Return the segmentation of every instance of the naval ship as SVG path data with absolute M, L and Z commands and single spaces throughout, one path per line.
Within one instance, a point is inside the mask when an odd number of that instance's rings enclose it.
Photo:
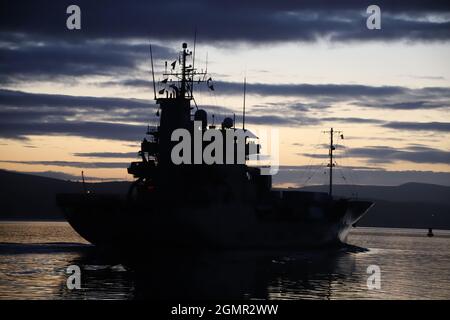
M 250 165 L 247 160 L 260 154 L 260 144 L 254 141 L 255 135 L 245 128 L 236 128 L 235 119 L 227 116 L 220 125 L 208 123 L 208 113 L 197 106 L 194 97 L 194 86 L 205 84 L 213 91 L 213 85 L 205 70 L 196 70 L 195 65 L 195 43 L 193 52 L 183 43 L 178 59 L 168 65 L 166 61 L 163 80 L 156 83 L 153 67 L 153 57 L 150 49 L 154 96 L 158 107 L 159 125 L 148 128 L 139 153 L 140 161 L 131 163 L 127 171 L 135 178 L 127 194 L 96 194 L 88 191 L 77 194 L 58 194 L 56 200 L 73 229 L 88 241 L 97 246 L 127 252 L 131 248 L 142 247 L 156 249 L 171 248 L 218 249 L 257 249 L 308 248 L 338 245 L 344 243 L 350 228 L 373 206 L 372 202 L 332 196 L 333 142 L 333 130 L 331 130 L 330 157 L 330 188 L 328 193 L 272 189 L 271 175 L 262 174 L 262 168 Z M 176 129 L 182 129 L 194 135 L 196 130 L 203 134 L 214 129 L 212 136 L 245 133 L 245 139 L 234 139 L 234 151 L 238 149 L 237 143 L 244 143 L 245 161 L 218 161 L 211 163 L 193 161 L 195 150 L 182 155 L 193 162 L 173 163 L 172 150 L 178 142 L 171 138 Z M 201 146 L 204 150 L 211 142 L 203 141 Z M 224 148 L 223 158 L 231 151 Z M 236 160 L 236 151 L 231 157 Z

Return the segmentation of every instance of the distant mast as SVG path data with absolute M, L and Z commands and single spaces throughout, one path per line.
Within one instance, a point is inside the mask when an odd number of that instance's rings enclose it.
M 331 127 L 330 131 L 324 131 L 324 133 L 326 133 L 330 134 L 329 156 L 329 164 L 328 162 L 327 166 L 329 169 L 329 194 L 330 198 L 332 196 L 333 176 L 333 168 L 335 165 L 333 161 L 333 151 L 335 150 L 334 141 L 334 134 L 341 134 L 341 138 L 343 138 L 342 131 L 336 131 L 332 128 Z
M 151 65 L 152 78 L 153 84 L 154 100 L 156 100 L 157 99 L 156 94 L 156 86 L 154 72 L 153 60 L 152 47 L 150 43 L 150 49 Z

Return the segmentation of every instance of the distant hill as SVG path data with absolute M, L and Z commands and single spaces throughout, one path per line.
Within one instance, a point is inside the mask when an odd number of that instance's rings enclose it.
M 355 197 L 373 200 L 376 204 L 357 225 L 362 226 L 425 228 L 432 227 L 442 229 L 450 229 L 450 187 L 430 184 L 414 183 L 409 183 L 398 186 L 356 186 L 338 185 L 334 186 L 334 194 L 338 196 Z M 65 192 L 82 192 L 83 188 L 81 183 L 0 170 L 0 198 L 2 206 L 0 213 L 0 219 L 64 219 L 55 202 L 55 194 Z M 105 182 L 101 183 L 87 183 L 87 188 L 93 192 L 102 193 L 126 193 L 130 184 L 129 182 Z M 310 186 L 300 190 L 327 192 L 327 186 Z
M 334 195 L 348 197 L 356 197 L 360 199 L 368 199 L 375 202 L 375 206 L 362 218 L 358 224 L 360 226 L 387 227 L 420 228 L 429 228 L 450 229 L 450 187 L 430 184 L 418 183 L 407 183 L 399 186 L 373 186 L 335 185 L 333 189 Z M 328 192 L 328 185 L 304 187 L 300 190 Z
M 408 183 L 398 186 L 381 186 L 359 185 L 333 185 L 333 193 L 336 195 L 348 197 L 352 197 L 356 196 L 360 198 L 377 199 L 396 202 L 409 202 L 413 201 L 418 202 L 423 202 L 450 205 L 450 187 L 438 185 L 421 183 Z M 328 186 L 326 185 L 304 187 L 303 190 L 328 192 Z
M 33 175 L 0 170 L 0 196 L 1 202 L 0 219 L 64 219 L 55 202 L 55 196 L 57 193 L 74 192 L 82 192 L 83 188 L 82 183 L 62 180 Z M 106 182 L 102 183 L 86 183 L 88 189 L 99 193 L 126 193 L 130 182 Z

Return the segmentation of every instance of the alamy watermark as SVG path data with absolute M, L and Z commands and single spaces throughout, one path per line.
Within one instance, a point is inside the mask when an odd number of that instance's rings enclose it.
M 366 25 L 369 30 L 381 30 L 381 8 L 377 5 L 368 5 L 366 12 L 369 15 L 366 21 Z M 67 7 L 66 13 L 71 15 L 66 19 L 66 27 L 70 30 L 81 30 L 81 10 L 79 6 L 72 4 Z
M 371 15 L 366 19 L 366 25 L 369 30 L 380 30 L 381 28 L 381 10 L 379 6 L 377 5 L 371 5 L 367 7 L 366 12 L 366 13 Z
M 377 265 L 369 265 L 367 268 L 366 273 L 371 275 L 368 278 L 366 283 L 369 290 L 377 289 L 381 289 L 381 268 Z
M 81 289 L 81 270 L 79 266 L 75 265 L 71 265 L 67 267 L 66 272 L 67 274 L 71 274 L 68 277 L 66 281 L 67 288 L 71 290 L 76 289 Z
M 277 173 L 279 168 L 279 136 L 278 129 L 258 129 L 258 137 L 247 130 L 238 130 L 232 129 L 223 131 L 219 130 L 202 130 L 202 121 L 194 121 L 193 138 L 190 131 L 183 128 L 179 128 L 173 131 L 171 137 L 171 141 L 178 142 L 171 150 L 171 159 L 172 163 L 177 165 L 184 164 L 245 164 L 247 160 L 252 164 L 261 167 L 261 174 L 266 175 L 273 175 Z M 270 146 L 268 154 L 261 156 L 259 153 L 258 143 L 249 140 L 258 139 Z M 205 141 L 208 144 L 203 148 Z
M 80 30 L 81 28 L 81 10 L 79 6 L 77 5 L 71 5 L 67 7 L 66 12 L 66 13 L 71 15 L 66 19 L 66 27 L 70 30 Z

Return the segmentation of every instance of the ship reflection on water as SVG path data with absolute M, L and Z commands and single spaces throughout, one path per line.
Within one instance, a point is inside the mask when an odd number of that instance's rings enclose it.
M 346 282 L 348 277 L 353 275 L 355 264 L 355 250 L 324 251 L 295 253 L 281 253 L 243 252 L 233 253 L 229 252 L 188 255 L 178 252 L 169 252 L 147 257 L 147 263 L 131 268 L 102 255 L 93 247 L 85 245 L 50 244 L 32 245 L 9 245 L 2 245 L 2 261 L 0 265 L 6 276 L 0 283 L 2 298 L 25 299 L 273 299 L 308 298 L 331 299 L 337 284 Z M 66 285 L 66 268 L 70 265 L 78 265 L 81 269 L 81 290 L 69 290 Z M 15 252 L 8 252 L 5 246 Z M 351 281 L 359 281 L 357 276 Z
M 351 231 L 349 242 L 358 246 L 329 250 L 277 252 L 246 251 L 193 254 L 171 251 L 151 255 L 150 249 L 139 252 L 145 262 L 136 267 L 130 268 L 118 260 L 107 257 L 76 235 L 68 224 L 51 222 L 33 223 L 0 223 L 0 299 L 228 299 L 450 299 L 450 253 L 448 249 L 450 242 L 450 231 L 436 230 L 433 238 L 427 237 L 423 230 L 360 228 Z M 81 289 L 69 290 L 66 285 L 67 277 L 66 270 L 69 265 L 78 265 L 81 270 Z M 371 265 L 378 265 L 381 269 L 381 290 L 369 290 L 367 286 L 367 268 Z
M 88 252 L 78 255 L 69 263 L 81 266 L 83 273 L 82 285 L 85 290 L 69 290 L 62 285 L 60 294 L 62 298 L 72 299 L 83 298 L 97 298 L 105 293 L 112 296 L 108 298 L 131 299 L 280 299 L 308 298 L 331 299 L 336 286 L 347 281 L 347 277 L 354 276 L 352 281 L 365 282 L 354 275 L 355 255 L 358 250 L 348 248 L 338 250 L 295 253 L 287 252 L 280 254 L 253 251 L 192 254 L 173 252 L 149 256 L 147 262 L 133 267 L 125 267 L 106 258 L 99 260 L 98 253 Z M 90 297 L 89 290 L 94 296 Z

